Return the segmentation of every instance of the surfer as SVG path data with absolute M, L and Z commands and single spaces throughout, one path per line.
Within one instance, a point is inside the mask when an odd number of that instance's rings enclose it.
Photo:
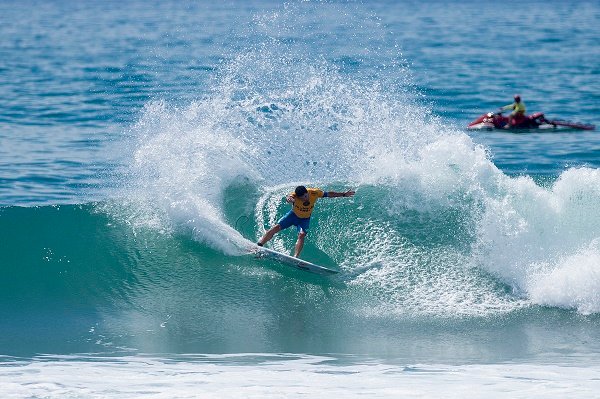
M 292 209 L 285 215 L 272 227 L 263 236 L 257 243 L 258 246 L 262 246 L 268 242 L 276 233 L 289 227 L 295 225 L 298 231 L 298 238 L 295 247 L 295 252 L 294 256 L 298 257 L 303 248 L 305 238 L 309 228 L 310 218 L 317 199 L 324 197 L 332 198 L 339 197 L 350 197 L 354 196 L 355 192 L 351 190 L 344 192 L 338 192 L 332 191 L 326 192 L 317 188 L 307 188 L 304 186 L 298 186 L 293 193 L 289 194 L 286 198 L 286 202 L 292 204 Z

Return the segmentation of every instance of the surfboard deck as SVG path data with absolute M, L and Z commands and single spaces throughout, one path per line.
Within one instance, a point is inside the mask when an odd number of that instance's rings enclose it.
M 249 249 L 251 253 L 259 257 L 272 259 L 301 270 L 322 275 L 331 275 L 339 273 L 338 271 L 322 266 L 288 255 L 279 252 L 271 249 L 254 245 Z

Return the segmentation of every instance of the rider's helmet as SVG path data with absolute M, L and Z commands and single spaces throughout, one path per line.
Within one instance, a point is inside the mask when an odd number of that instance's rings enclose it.
M 521 100 L 521 99 L 520 95 L 516 94 L 518 95 L 514 95 L 514 99 L 516 102 L 520 102 Z

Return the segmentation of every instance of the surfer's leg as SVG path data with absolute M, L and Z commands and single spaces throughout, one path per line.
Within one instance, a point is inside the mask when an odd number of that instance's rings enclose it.
M 264 236 L 257 242 L 257 245 L 262 246 L 266 243 L 271 240 L 274 235 L 281 230 L 281 225 L 277 224 L 274 226 L 266 232 Z
M 295 248 L 295 257 L 299 257 L 304 245 L 304 241 L 308 231 L 310 224 L 310 218 L 298 218 L 296 226 L 298 231 L 298 237 Z
M 295 257 L 299 257 L 304 245 L 304 241 L 307 233 L 304 230 L 300 230 L 296 244 L 295 249 Z
M 265 234 L 257 243 L 257 245 L 262 246 L 272 239 L 272 238 L 276 233 L 289 227 L 294 224 L 295 218 L 296 217 L 292 210 L 290 211 L 280 219 L 275 226 L 268 230 Z

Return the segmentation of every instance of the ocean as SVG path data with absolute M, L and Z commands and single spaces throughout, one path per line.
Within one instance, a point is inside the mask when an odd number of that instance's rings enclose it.
M 466 130 L 467 123 L 510 102 L 519 93 L 530 112 L 543 111 L 548 118 L 600 124 L 600 4 L 596 1 L 527 0 L 518 4 L 483 1 L 136 1 L 85 2 L 24 0 L 0 2 L 0 397 L 5 398 L 278 398 L 283 397 L 342 398 L 595 398 L 600 390 L 600 142 L 598 131 L 491 132 Z M 319 276 L 247 254 L 247 248 L 290 209 L 284 197 L 299 184 L 334 191 L 357 190 L 353 198 L 323 198 L 317 202 L 302 258 L 340 271 L 334 276 Z M 291 254 L 296 238 L 294 228 L 279 233 L 267 246 Z

